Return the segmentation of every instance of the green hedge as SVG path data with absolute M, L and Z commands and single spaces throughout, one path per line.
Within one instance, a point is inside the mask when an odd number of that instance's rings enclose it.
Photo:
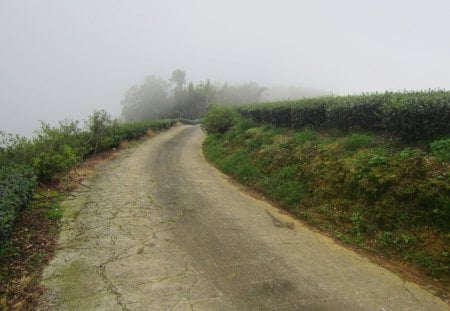
M 234 125 L 235 117 L 239 115 L 235 111 L 232 107 L 221 107 L 213 105 L 208 107 L 208 111 L 204 116 L 202 120 L 202 128 L 208 132 L 208 133 L 221 134 L 227 131 L 230 127 Z
M 351 96 L 340 98 L 338 98 L 329 105 L 326 112 L 327 118 L 326 116 L 327 121 L 331 127 L 335 127 L 341 130 L 346 131 L 357 128 L 357 129 L 372 130 L 379 130 L 383 128 L 383 118 L 382 109 L 383 105 L 386 101 L 386 94 L 381 95 L 373 95 Z
M 13 226 L 15 220 L 19 212 L 27 205 L 31 198 L 34 190 L 37 184 L 37 180 L 36 176 L 31 168 L 26 166 L 12 165 L 13 166 L 3 167 L 0 168 L 0 244 L 8 238 Z
M 392 136 L 398 137 L 406 141 L 426 139 L 450 133 L 450 91 L 428 91 L 424 92 L 391 93 L 355 95 L 357 96 L 325 97 L 292 101 L 242 106 L 238 108 L 238 113 L 259 123 L 268 123 L 278 127 L 302 128 L 309 127 L 321 127 L 334 128 L 345 131 L 357 129 L 371 131 L 380 131 Z
M 414 140 L 434 137 L 447 134 L 450 134 L 450 92 L 438 91 L 433 92 L 429 92 L 402 94 L 392 94 L 388 97 L 387 102 L 383 107 L 383 116 L 384 126 L 387 132 L 407 140 Z
M 51 180 L 55 174 L 69 170 L 80 160 L 97 152 L 117 147 L 122 140 L 130 140 L 139 138 L 145 135 L 149 129 L 157 131 L 171 127 L 177 121 L 173 120 L 164 120 L 128 123 L 121 123 L 114 121 L 105 113 L 101 112 L 96 125 L 84 129 L 80 129 L 77 122 L 66 120 L 54 128 L 43 122 L 40 129 L 32 139 L 10 135 L 0 132 L 0 243 L 7 239 L 17 215 L 28 203 L 36 186 L 38 180 L 43 181 Z
M 137 139 L 145 135 L 149 129 L 156 131 L 169 128 L 175 124 L 177 120 L 167 120 L 155 121 L 150 121 L 137 122 L 121 123 L 115 123 L 111 128 L 106 136 L 106 143 L 103 149 L 108 149 L 117 147 L 121 141 L 126 140 L 130 140 Z

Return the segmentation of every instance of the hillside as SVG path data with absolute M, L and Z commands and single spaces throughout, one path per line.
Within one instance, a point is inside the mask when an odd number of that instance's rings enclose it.
M 406 270 L 413 266 L 438 280 L 448 288 L 450 279 L 450 185 L 449 172 L 450 138 L 449 134 L 450 99 L 449 92 L 395 93 L 341 97 L 329 97 L 240 107 L 234 109 L 212 108 L 202 122 L 208 134 L 203 147 L 207 158 L 223 171 L 277 203 L 292 214 L 341 241 L 368 253 L 394 261 Z

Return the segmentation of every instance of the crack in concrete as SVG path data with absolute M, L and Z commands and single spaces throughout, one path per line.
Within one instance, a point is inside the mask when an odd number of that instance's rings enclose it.
M 368 309 L 381 305 L 394 310 L 393 306 L 414 310 L 434 310 L 435 302 L 414 287 L 401 283 L 359 257 L 325 241 L 317 235 L 285 221 L 286 217 L 277 217 L 276 210 L 239 192 L 222 178 L 212 167 L 205 163 L 200 151 L 201 131 L 194 127 L 178 127 L 98 167 L 99 172 L 90 182 L 90 191 L 77 193 L 76 200 L 68 203 L 70 211 L 63 219 L 60 242 L 56 256 L 44 272 L 43 281 L 48 289 L 44 297 L 42 310 L 56 309 L 69 310 L 176 310 L 240 310 L 309 309 Z M 285 227 L 293 230 L 278 230 Z
M 407 292 L 412 296 L 414 300 L 424 308 L 429 311 L 431 311 L 430 309 L 421 302 L 407 286 L 406 283 L 408 281 L 402 280 L 403 286 L 403 287 L 405 290 Z
M 280 220 L 273 215 L 267 210 L 266 211 L 266 212 L 270 217 L 271 218 L 273 223 L 275 227 L 284 228 L 293 229 L 294 227 L 294 223 L 286 222 L 284 222 Z
M 114 261 L 115 260 L 111 260 L 99 266 L 100 275 L 105 284 L 108 291 L 113 294 L 116 298 L 117 303 L 121 308 L 124 311 L 130 311 L 125 303 L 122 302 L 122 295 L 112 281 L 107 277 L 105 269 L 106 265 L 110 262 Z
M 115 246 L 117 238 L 113 235 L 111 237 L 110 249 L 110 253 L 109 257 L 107 261 L 99 265 L 99 273 L 108 291 L 116 297 L 117 304 L 121 307 L 122 311 L 129 311 L 125 303 L 122 302 L 122 295 L 118 289 L 114 284 L 108 277 L 106 271 L 106 266 L 110 263 L 114 262 L 118 259 L 118 255 L 116 255 Z

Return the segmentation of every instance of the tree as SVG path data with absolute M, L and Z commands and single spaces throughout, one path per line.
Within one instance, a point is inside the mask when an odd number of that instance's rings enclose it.
M 260 87 L 257 83 L 251 82 L 252 83 L 240 84 L 231 86 L 225 83 L 225 84 L 221 86 L 217 93 L 217 102 L 221 104 L 245 104 L 256 103 L 261 100 L 261 96 L 266 89 L 265 87 Z
M 173 104 L 169 97 L 170 84 L 158 77 L 152 76 L 147 76 L 142 84 L 133 86 L 126 92 L 121 102 L 122 106 L 122 115 L 125 120 L 130 121 L 139 121 L 151 119 L 157 119 L 170 117 L 173 112 Z
M 184 71 L 180 69 L 177 69 L 173 71 L 172 74 L 170 81 L 173 83 L 175 83 L 175 89 L 180 90 L 184 87 L 183 86 L 186 82 L 185 78 L 186 76 L 185 72 Z
M 96 151 L 102 150 L 106 148 L 106 142 L 104 141 L 104 137 L 107 131 L 113 123 L 113 121 L 109 113 L 104 110 L 95 110 L 89 117 L 86 124 L 91 134 L 90 142 L 93 148 L 93 156 L 98 152 Z
M 142 84 L 136 85 L 127 90 L 121 102 L 122 106 L 122 117 L 127 121 L 138 121 L 151 119 L 168 118 L 179 118 L 198 119 L 206 112 L 208 105 L 212 103 L 227 104 L 239 104 L 260 102 L 262 94 L 266 88 L 262 87 L 255 83 L 242 84 L 230 86 L 227 84 L 214 86 L 209 80 L 195 84 L 191 81 L 186 85 L 186 74 L 182 69 L 177 69 L 172 72 L 171 77 L 167 82 L 158 77 L 152 76 L 147 76 Z

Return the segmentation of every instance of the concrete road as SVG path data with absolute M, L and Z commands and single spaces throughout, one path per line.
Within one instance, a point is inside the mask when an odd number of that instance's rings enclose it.
M 56 256 L 44 272 L 43 284 L 48 288 L 40 306 L 40 310 L 450 310 L 448 305 L 419 286 L 404 280 L 353 252 L 336 244 L 328 238 L 310 230 L 265 202 L 253 198 L 241 192 L 203 158 L 201 144 L 204 135 L 198 126 L 178 126 L 153 138 L 134 149 L 125 151 L 116 159 L 100 166 L 97 175 L 89 180 L 89 190 L 76 192 L 76 200 L 65 202 L 66 213 Z

